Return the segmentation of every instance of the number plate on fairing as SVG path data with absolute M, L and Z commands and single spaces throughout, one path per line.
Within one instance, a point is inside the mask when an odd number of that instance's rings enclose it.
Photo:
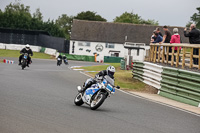
M 106 88 L 107 90 L 112 91 L 113 91 L 113 88 L 109 83 Z

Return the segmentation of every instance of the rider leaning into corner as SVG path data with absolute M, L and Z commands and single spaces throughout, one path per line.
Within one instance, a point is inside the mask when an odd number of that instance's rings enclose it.
M 20 52 L 20 54 L 23 54 L 19 56 L 19 65 L 21 65 L 21 59 L 22 59 L 24 54 L 27 53 L 28 55 L 27 59 L 28 59 L 27 67 L 29 67 L 29 66 L 31 59 L 30 55 L 33 56 L 33 53 L 31 49 L 30 48 L 29 44 L 26 44 L 25 48 L 23 48 Z
M 94 79 L 86 84 L 84 88 L 83 86 L 83 89 L 80 91 L 83 92 L 93 84 L 96 84 L 98 79 L 100 78 L 98 77 L 103 77 L 107 75 L 111 78 L 114 79 L 115 67 L 114 66 L 110 66 L 106 69 L 108 70 L 103 70 L 96 74 Z

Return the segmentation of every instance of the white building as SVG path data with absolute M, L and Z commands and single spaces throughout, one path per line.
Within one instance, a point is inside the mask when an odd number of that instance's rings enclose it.
M 76 20 L 74 18 L 73 22 L 71 34 L 70 47 L 69 53 L 71 54 L 80 55 L 84 55 L 93 56 L 95 52 L 96 53 L 100 55 L 97 57 L 97 61 L 99 61 L 104 60 L 104 56 L 108 56 L 121 57 L 126 58 L 128 55 L 133 57 L 133 60 L 138 60 L 143 61 L 146 54 L 146 50 L 150 48 L 148 46 L 152 32 L 158 26 L 140 25 L 121 23 L 111 23 L 107 22 Z M 131 42 L 132 43 L 127 43 L 127 42 Z

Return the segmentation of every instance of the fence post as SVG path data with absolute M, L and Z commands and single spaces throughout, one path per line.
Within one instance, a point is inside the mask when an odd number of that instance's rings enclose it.
M 161 46 L 159 46 L 158 53 L 158 61 L 160 64 L 160 56 L 161 50 Z
M 200 47 L 199 50 L 199 56 L 198 60 L 199 62 L 198 61 L 199 68 L 197 69 L 200 69 Z
M 167 46 L 167 51 L 166 60 L 166 64 L 168 64 L 169 54 L 169 46 Z
M 154 47 L 155 46 L 151 45 L 151 52 L 150 50 L 151 54 L 150 60 L 152 63 L 153 59 L 154 51 Z
M 156 62 L 157 50 L 157 46 L 155 46 L 154 57 L 154 64 Z
M 165 61 L 165 48 L 167 47 L 163 46 L 163 50 L 161 51 L 163 51 L 162 56 L 162 63 L 166 62 Z
M 190 67 L 188 68 L 192 68 L 193 66 L 193 48 L 191 48 L 190 55 Z
M 174 64 L 174 47 L 173 45 L 172 49 L 171 62 L 171 66 L 175 65 Z
M 183 50 L 182 63 L 182 67 L 184 70 L 185 64 L 185 57 L 186 51 L 186 47 L 184 47 Z
M 176 59 L 176 67 L 180 66 L 179 65 L 179 48 L 181 47 L 177 47 L 178 49 L 177 48 Z

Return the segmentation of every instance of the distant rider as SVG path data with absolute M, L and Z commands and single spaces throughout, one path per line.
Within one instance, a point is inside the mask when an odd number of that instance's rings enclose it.
M 63 60 L 67 59 L 66 55 L 63 55 L 62 59 L 63 57 Z
M 115 67 L 114 66 L 111 66 L 107 67 L 107 70 L 103 70 L 96 74 L 94 79 L 86 84 L 85 87 L 80 91 L 83 92 L 93 84 L 96 84 L 98 79 L 100 79 L 100 77 L 103 77 L 107 75 L 111 78 L 114 79 Z
M 25 48 L 23 48 L 20 52 L 20 54 L 23 54 L 19 56 L 19 65 L 21 65 L 21 60 L 23 57 L 26 52 L 28 55 L 27 59 L 28 59 L 27 67 L 29 67 L 29 66 L 31 59 L 30 55 L 33 56 L 33 53 L 31 49 L 30 48 L 29 44 L 26 44 Z
M 63 58 L 61 54 L 59 54 L 60 55 L 56 58 L 58 59 L 59 57 L 61 61 L 62 59 Z

